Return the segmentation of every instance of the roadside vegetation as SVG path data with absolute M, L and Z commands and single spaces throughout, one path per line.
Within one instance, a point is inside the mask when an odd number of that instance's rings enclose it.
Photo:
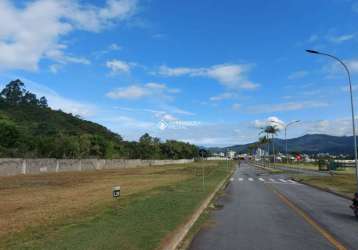
M 295 179 L 302 181 L 311 185 L 336 192 L 349 197 L 353 197 L 354 192 L 356 192 L 356 178 L 354 174 L 340 173 L 336 172 L 329 176 L 296 176 Z
M 297 168 L 311 170 L 317 170 L 318 172 L 318 164 L 312 163 L 307 163 L 301 162 L 299 163 L 276 163 L 275 165 L 279 166 L 283 166 L 293 168 Z
M 48 105 L 46 97 L 37 98 L 36 95 L 25 89 L 24 83 L 20 80 L 15 80 L 6 85 L 0 93 L 0 157 L 55 158 L 115 158 L 138 159 L 168 159 L 193 158 L 199 156 L 199 151 L 197 147 L 191 144 L 172 140 L 162 141 L 158 138 L 145 134 L 139 139 L 139 142 L 130 141 L 126 141 L 119 135 L 98 124 L 85 120 L 78 116 L 66 113 L 60 110 L 53 110 Z
M 182 165 L 91 172 L 51 174 L 35 176 L 24 176 L 0 177 L 0 195 L 5 206 L 0 207 L 0 249 L 6 249 L 155 249 L 164 245 L 177 228 L 188 219 L 193 212 L 201 203 L 217 186 L 224 179 L 229 176 L 233 166 L 233 162 L 227 167 L 226 162 L 203 161 Z M 111 197 L 111 188 L 115 185 L 121 185 L 122 195 L 117 201 Z M 202 186 L 202 179 L 203 167 L 205 176 L 205 187 Z

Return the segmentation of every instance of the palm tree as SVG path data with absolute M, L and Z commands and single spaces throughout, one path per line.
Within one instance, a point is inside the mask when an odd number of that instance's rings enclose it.
M 267 145 L 268 153 L 269 151 L 269 143 L 270 141 L 267 135 L 267 134 L 265 135 L 261 137 L 260 136 L 258 142 L 259 146 L 263 146 Z M 265 164 L 265 155 L 264 153 L 263 161 Z
M 271 135 L 271 140 L 272 146 L 273 158 L 275 164 L 275 158 L 274 141 L 274 135 L 276 135 L 278 131 L 279 133 L 279 128 L 277 126 L 273 125 L 269 125 L 267 126 L 262 128 L 262 132 L 261 130 L 260 134 L 262 133 L 266 133 L 267 137 L 270 138 L 270 134 Z M 269 148 L 268 151 L 269 153 Z M 270 139 L 267 139 L 269 140 L 270 140 Z

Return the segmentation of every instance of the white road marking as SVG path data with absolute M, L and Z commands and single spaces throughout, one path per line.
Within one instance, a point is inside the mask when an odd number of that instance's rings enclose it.
M 275 182 L 275 180 L 271 178 L 269 179 L 271 182 Z
M 248 178 L 249 181 L 254 181 L 253 178 Z
M 234 178 L 230 178 L 230 181 L 234 181 Z
M 279 179 L 280 181 L 286 183 L 287 181 L 283 179 Z
M 297 182 L 292 180 L 289 180 L 287 181 L 293 184 L 299 184 Z
M 238 178 L 239 181 L 243 181 L 243 178 Z
M 260 181 L 266 181 L 262 178 L 259 178 Z

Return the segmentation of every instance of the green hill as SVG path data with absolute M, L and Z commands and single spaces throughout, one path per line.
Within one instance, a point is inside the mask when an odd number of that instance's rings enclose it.
M 26 90 L 24 84 L 20 80 L 16 80 L 9 83 L 0 93 L 0 157 L 35 157 L 78 158 L 123 158 L 162 159 L 171 158 L 175 159 L 196 157 L 198 153 L 196 146 L 186 143 L 170 140 L 172 141 L 161 142 L 158 138 L 154 138 L 146 134 L 142 136 L 138 142 L 132 142 L 124 141 L 120 135 L 112 132 L 103 126 L 60 111 L 53 110 L 47 105 L 47 101 L 45 97 L 38 98 L 32 93 Z

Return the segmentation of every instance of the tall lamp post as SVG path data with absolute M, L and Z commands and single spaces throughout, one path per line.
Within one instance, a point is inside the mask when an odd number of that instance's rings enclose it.
M 271 120 L 270 122 L 276 123 L 284 126 L 285 134 L 285 147 L 286 161 L 287 165 L 288 163 L 288 148 L 287 144 L 288 146 L 287 141 L 287 129 L 289 126 L 294 124 L 300 122 L 300 120 L 296 120 L 289 123 L 285 125 L 285 124 L 274 121 Z
M 350 94 L 351 108 L 352 123 L 353 135 L 354 145 L 355 165 L 355 169 L 357 181 L 357 191 L 358 189 L 358 172 L 357 147 L 357 143 L 355 127 L 355 117 L 354 110 L 353 95 L 352 90 L 351 77 L 350 72 L 346 64 L 340 59 L 335 56 L 325 53 L 320 52 L 313 50 L 306 50 L 306 52 L 313 54 L 322 55 L 327 56 L 339 62 L 344 68 L 347 73 L 348 77 Z

